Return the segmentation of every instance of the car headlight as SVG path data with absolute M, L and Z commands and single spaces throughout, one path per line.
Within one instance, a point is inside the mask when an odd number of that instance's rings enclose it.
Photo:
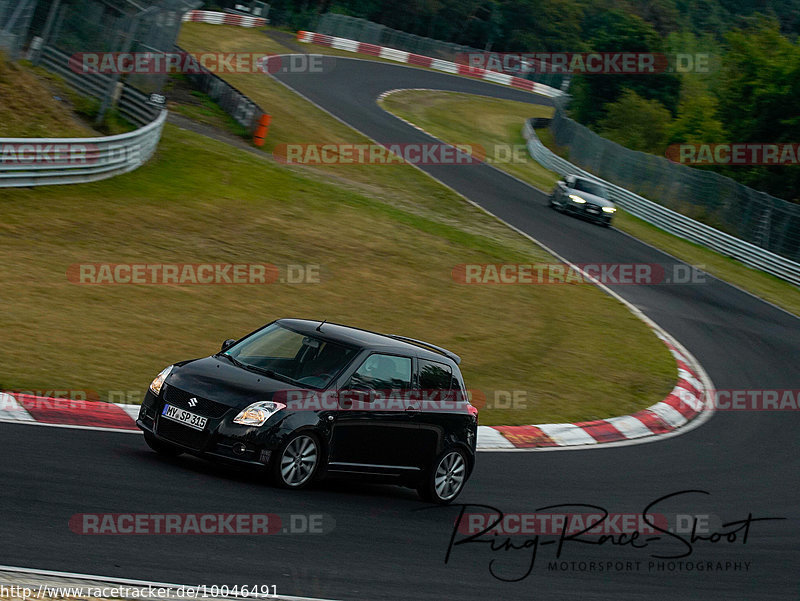
M 614 207 L 602 207 L 602 211 L 606 213 L 614 213 L 616 210 L 616 208 Z
M 170 365 L 159 373 L 151 383 L 149 387 L 151 392 L 155 395 L 158 396 L 165 381 L 171 372 L 174 366 Z
M 285 408 L 286 404 L 270 401 L 260 401 L 252 404 L 243 410 L 234 418 L 233 422 L 237 424 L 252 426 L 262 426 L 271 417 L 280 410 Z
M 570 194 L 569 197 L 571 200 L 577 203 L 582 204 L 586 203 L 586 200 L 579 196 L 578 195 Z

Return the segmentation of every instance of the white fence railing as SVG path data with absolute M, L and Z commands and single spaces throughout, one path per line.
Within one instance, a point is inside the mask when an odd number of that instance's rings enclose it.
M 120 86 L 119 113 L 141 128 L 122 134 L 110 136 L 82 138 L 0 138 L 0 188 L 83 183 L 104 179 L 134 170 L 151 158 L 158 144 L 167 115 L 167 110 L 159 110 L 148 104 L 145 95 L 129 86 Z M 79 74 L 69 67 L 69 56 L 51 47 L 42 49 L 41 61 L 43 66 L 61 76 L 68 85 L 85 95 L 100 98 L 108 91 L 110 77 L 102 74 Z
M 0 187 L 23 187 L 43 185 L 84 183 L 100 180 L 131 171 L 145 163 L 154 154 L 168 113 L 165 109 L 150 124 L 131 132 L 112 136 L 85 138 L 0 138 Z
M 580 175 L 601 183 L 607 188 L 611 199 L 631 214 L 672 234 L 701 245 L 738 260 L 745 264 L 781 278 L 800 287 L 800 264 L 699 222 L 597 177 L 583 170 L 555 154 L 543 145 L 536 134 L 530 121 L 526 121 L 521 133 L 527 142 L 527 148 L 531 157 L 545 167 L 561 175 L 572 174 Z

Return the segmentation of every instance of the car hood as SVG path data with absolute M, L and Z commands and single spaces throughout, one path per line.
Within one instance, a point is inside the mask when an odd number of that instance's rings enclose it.
M 568 194 L 573 194 L 579 196 L 588 202 L 603 207 L 613 207 L 615 206 L 613 202 L 605 198 L 584 192 L 583 191 L 571 190 Z
M 280 391 L 300 389 L 298 385 L 285 382 L 232 365 L 228 360 L 211 356 L 186 363 L 175 367 L 166 381 L 167 385 L 177 388 L 196 396 L 208 399 L 236 408 L 243 408 L 257 401 L 269 400 Z

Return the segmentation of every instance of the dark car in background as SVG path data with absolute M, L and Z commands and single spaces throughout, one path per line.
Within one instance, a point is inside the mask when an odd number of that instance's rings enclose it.
M 456 354 L 428 343 L 395 335 L 385 335 L 337 324 L 297 319 L 279 319 L 238 340 L 226 340 L 218 354 L 166 367 L 151 383 L 136 421 L 150 447 L 161 454 L 176 455 L 186 452 L 197 456 L 269 469 L 277 486 L 301 489 L 323 475 L 357 476 L 416 488 L 423 499 L 439 503 L 451 502 L 461 492 L 474 467 L 477 430 L 477 409 L 469 403 Z
M 606 188 L 600 184 L 587 178 L 571 175 L 566 175 L 564 180 L 558 181 L 549 198 L 550 206 L 559 210 L 586 218 L 607 227 L 611 224 L 616 208 L 613 202 L 609 200 Z

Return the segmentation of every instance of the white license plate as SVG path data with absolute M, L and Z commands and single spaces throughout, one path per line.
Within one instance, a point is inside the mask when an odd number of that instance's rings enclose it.
M 162 413 L 162 417 L 181 423 L 197 430 L 203 430 L 207 423 L 207 418 L 198 415 L 171 405 L 165 404 Z

